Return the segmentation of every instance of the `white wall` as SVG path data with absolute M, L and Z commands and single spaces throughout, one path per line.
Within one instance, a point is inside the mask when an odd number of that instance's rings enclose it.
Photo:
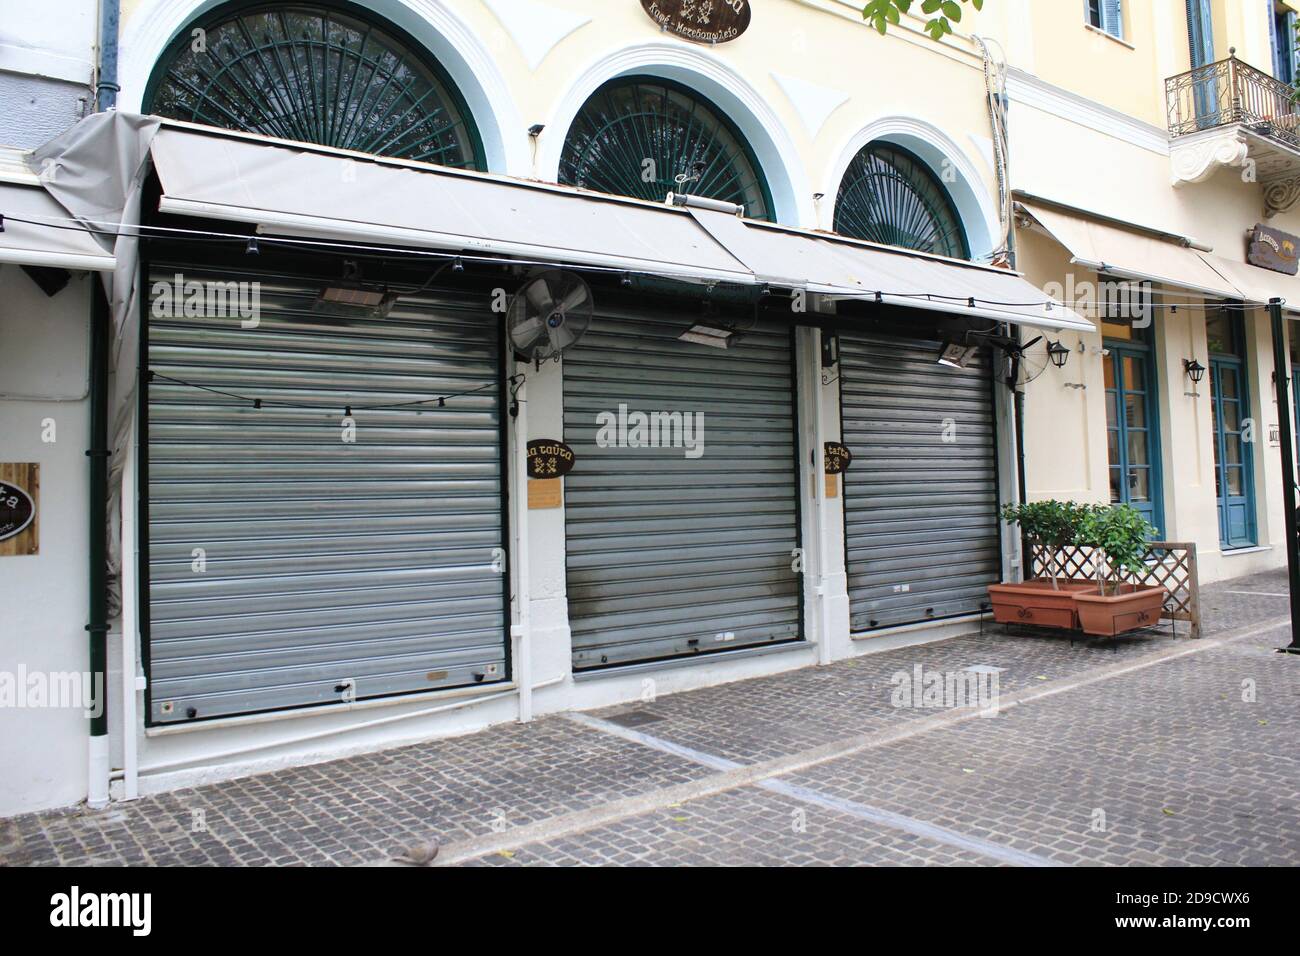
M 37 5 L 19 0 L 0 0 L 0 144 L 30 148 L 44 142 L 72 125 L 91 108 L 95 36 L 97 29 L 97 4 L 91 0 L 45 0 Z
M 39 555 L 0 557 L 0 672 L 84 672 L 88 669 L 87 606 L 88 404 L 86 398 L 91 277 L 80 276 L 54 298 L 48 298 L 19 267 L 3 265 L 0 274 L 0 461 L 40 463 Z M 75 803 L 86 795 L 87 722 L 80 709 L 37 709 L 0 707 L 0 816 Z M 23 400 L 6 397 L 18 394 L 72 397 L 69 401 Z M 53 444 L 42 440 L 51 421 L 55 430 Z

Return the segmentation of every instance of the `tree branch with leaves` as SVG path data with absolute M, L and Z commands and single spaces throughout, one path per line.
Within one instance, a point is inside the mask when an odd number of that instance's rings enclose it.
M 953 33 L 953 24 L 961 22 L 964 4 L 969 3 L 977 11 L 981 11 L 985 0 L 921 0 L 920 9 L 922 14 L 929 17 L 924 28 L 934 40 L 940 40 L 946 35 Z M 862 11 L 862 15 L 881 35 L 886 34 L 889 25 L 899 25 L 901 15 L 909 13 L 914 0 L 868 0 Z

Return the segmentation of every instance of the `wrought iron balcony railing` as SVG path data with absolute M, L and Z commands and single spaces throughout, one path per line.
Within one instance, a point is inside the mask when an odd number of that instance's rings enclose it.
M 1169 132 L 1176 137 L 1226 125 L 1241 124 L 1258 133 L 1300 150 L 1300 107 L 1297 103 L 1295 89 L 1233 56 L 1228 59 L 1205 65 L 1166 80 Z

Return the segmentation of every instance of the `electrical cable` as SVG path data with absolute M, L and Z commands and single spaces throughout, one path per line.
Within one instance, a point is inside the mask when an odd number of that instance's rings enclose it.
M 257 242 L 290 247 L 322 248 L 375 253 L 376 258 L 396 258 L 402 256 L 446 259 L 448 265 L 466 261 L 489 265 L 515 265 L 553 267 L 564 264 L 551 261 L 363 244 L 301 238 L 256 236 Z M 5 216 L 5 221 L 50 228 L 84 232 L 88 234 L 153 240 L 250 243 L 250 236 L 173 227 L 139 225 L 135 234 L 91 229 L 72 219 L 60 220 L 74 225 Z M 1094 308 L 1097 303 L 1087 299 L 1070 302 L 1010 301 L 937 293 L 891 292 L 884 290 L 865 290 L 855 293 L 830 293 L 837 298 L 874 299 L 878 302 L 883 298 L 951 302 L 1007 308 L 1027 308 L 1042 309 L 1057 303 L 1069 309 Z M 1149 303 L 1148 308 L 1176 311 L 1178 307 L 1197 308 L 1205 307 L 1229 311 L 1245 311 L 1263 307 L 1268 303 L 1252 304 L 1236 301 L 1213 302 L 1213 297 L 1175 299 L 1165 292 L 1152 290 L 1152 294 L 1160 296 L 1163 304 Z M 570 268 L 605 274 L 626 274 L 627 268 L 589 264 L 568 264 Z M 646 270 L 645 275 L 693 284 L 699 281 L 674 273 L 662 273 Z M 163 235 L 155 235 L 142 230 L 151 230 Z

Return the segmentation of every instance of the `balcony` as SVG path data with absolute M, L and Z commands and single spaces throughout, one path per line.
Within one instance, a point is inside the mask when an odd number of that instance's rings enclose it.
M 1292 87 L 1232 56 L 1225 60 L 1202 66 L 1166 80 L 1167 107 L 1175 185 L 1203 182 L 1222 167 L 1238 167 L 1245 182 L 1259 182 L 1264 187 L 1266 216 L 1290 209 L 1300 198 L 1300 104 Z

